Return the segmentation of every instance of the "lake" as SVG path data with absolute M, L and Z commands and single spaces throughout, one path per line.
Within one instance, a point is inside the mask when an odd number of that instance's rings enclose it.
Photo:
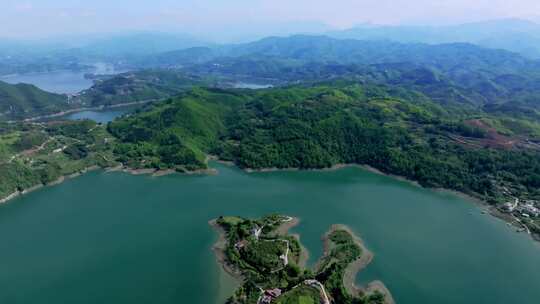
M 274 86 L 270 84 L 261 84 L 245 82 L 238 82 L 234 84 L 233 87 L 239 89 L 249 89 L 253 90 L 264 89 L 272 88 Z
M 255 217 L 277 212 L 301 218 L 301 224 L 294 229 L 311 253 L 310 264 L 322 253 L 321 236 L 334 222 L 349 225 L 376 255 L 374 261 L 358 278 L 359 283 L 375 279 L 383 280 L 400 304 L 444 303 L 534 304 L 540 297 L 540 246 L 524 234 L 519 234 L 498 219 L 482 214 L 475 205 L 458 196 L 420 188 L 408 183 L 356 168 L 325 172 L 278 172 L 247 174 L 235 168 L 213 163 L 220 173 L 214 176 L 193 176 L 173 175 L 161 177 L 135 176 L 120 172 L 110 173 L 95 171 L 53 187 L 48 187 L 16 199 L 0 207 L 0 303 L 64 303 L 164 303 L 183 303 L 198 304 L 215 303 L 231 291 L 230 281 L 225 278 L 216 263 L 211 248 L 217 236 L 206 222 L 223 214 Z
M 73 71 L 65 70 L 42 73 L 19 74 L 6 76 L 1 76 L 0 80 L 12 84 L 23 83 L 32 84 L 46 91 L 61 94 L 73 94 L 89 88 L 93 85 L 93 81 L 84 77 L 85 74 L 90 72 L 93 73 L 105 75 L 117 74 L 126 71 L 117 71 L 110 65 L 102 63 L 95 63 L 93 71 Z
M 88 110 L 77 112 L 72 113 L 59 117 L 71 120 L 79 120 L 88 119 L 96 121 L 96 122 L 105 124 L 112 121 L 116 118 L 128 113 L 134 112 L 136 109 L 141 108 L 142 105 L 132 105 L 130 106 L 126 106 L 106 109 L 100 110 Z

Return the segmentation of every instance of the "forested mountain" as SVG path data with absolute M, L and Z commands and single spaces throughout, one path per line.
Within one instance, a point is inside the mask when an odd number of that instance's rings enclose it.
M 13 85 L 0 81 L 0 120 L 25 118 L 31 116 L 49 114 L 61 111 L 69 108 L 68 99 L 67 95 L 62 95 L 46 92 L 32 85 L 26 84 L 19 84 Z
M 341 40 L 322 36 L 294 36 L 286 38 L 268 38 L 253 43 L 215 48 L 198 48 L 169 53 L 147 59 L 147 65 L 154 66 L 179 68 L 185 71 L 201 74 L 211 74 L 240 75 L 265 78 L 289 82 L 301 82 L 347 76 L 376 78 L 383 81 L 407 82 L 410 77 L 416 78 L 425 77 L 422 81 L 436 81 L 440 79 L 446 83 L 481 92 L 482 96 L 489 95 L 491 101 L 508 94 L 534 91 L 540 89 L 540 61 L 529 60 L 517 54 L 501 50 L 493 50 L 462 43 L 434 45 L 420 44 L 406 44 L 382 41 Z M 405 74 L 405 79 L 397 77 Z M 482 100 L 476 104 L 484 104 Z
M 284 38 L 276 37 L 267 38 L 251 43 L 210 48 L 196 48 L 177 51 L 146 58 L 150 64 L 157 62 L 163 65 L 187 64 L 191 62 L 197 63 L 224 58 L 239 58 L 264 59 L 271 58 L 291 61 L 297 63 L 319 62 L 323 63 L 360 64 L 395 63 L 404 62 L 419 64 L 429 64 L 446 71 L 465 65 L 471 65 L 472 70 L 489 69 L 495 72 L 514 71 L 524 68 L 528 70 L 539 67 L 539 63 L 525 58 L 515 53 L 501 50 L 492 50 L 465 43 L 456 43 L 433 45 L 418 43 L 403 43 L 384 41 L 356 40 L 352 39 L 336 39 L 325 36 L 314 36 L 298 35 Z M 154 61 L 157 57 L 161 60 Z
M 454 107 L 461 107 L 464 111 L 481 108 L 487 111 L 517 115 L 521 117 L 538 118 L 540 89 L 540 62 L 528 59 L 508 51 L 488 49 L 464 43 L 433 45 L 416 43 L 408 44 L 384 41 L 364 41 L 348 39 L 336 39 L 323 36 L 294 36 L 285 38 L 272 37 L 251 43 L 208 48 L 200 47 L 135 58 L 132 63 L 141 68 L 153 68 L 149 71 L 140 71 L 106 79 L 82 94 L 78 101 L 86 105 L 105 105 L 169 97 L 192 85 L 219 86 L 237 79 L 257 79 L 273 85 L 306 84 L 343 79 L 369 84 L 389 85 L 419 91 L 441 104 Z
M 269 38 L 246 44 L 213 48 L 196 48 L 167 53 L 147 60 L 148 65 L 179 69 L 186 73 L 216 77 L 237 77 L 262 79 L 272 84 L 310 83 L 338 79 L 347 79 L 365 83 L 397 86 L 420 91 L 434 100 L 446 105 L 461 107 L 465 110 L 472 108 L 483 108 L 488 111 L 509 113 L 535 118 L 539 118 L 540 74 L 540 61 L 530 60 L 518 54 L 502 50 L 494 50 L 463 43 L 432 45 L 416 43 L 410 44 L 382 41 L 341 40 L 322 36 L 294 36 L 286 38 Z

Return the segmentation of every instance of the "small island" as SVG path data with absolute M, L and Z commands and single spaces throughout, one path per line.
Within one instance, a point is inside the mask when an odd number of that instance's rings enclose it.
M 209 222 L 219 232 L 220 237 L 214 248 L 217 260 L 229 274 L 243 282 L 226 303 L 266 304 L 270 303 L 287 304 L 298 303 L 302 304 L 329 303 L 349 304 L 394 304 L 391 294 L 382 282 L 372 282 L 366 288 L 353 284 L 357 273 L 371 262 L 373 255 L 353 232 L 345 226 L 335 224 L 323 237 L 324 253 L 313 269 L 306 268 L 307 252 L 300 243 L 298 236 L 288 234 L 288 230 L 298 224 L 298 219 L 281 215 L 271 215 L 258 219 L 247 219 L 239 217 L 221 217 Z

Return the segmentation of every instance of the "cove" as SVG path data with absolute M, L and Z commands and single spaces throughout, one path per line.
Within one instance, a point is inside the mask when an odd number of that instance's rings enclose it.
M 301 218 L 301 224 L 293 231 L 301 235 L 301 240 L 311 253 L 310 264 L 319 257 L 322 251 L 321 236 L 333 223 L 345 224 L 352 228 L 375 254 L 374 262 L 356 278 L 360 282 L 379 279 L 385 282 L 398 303 L 536 303 L 540 297 L 540 246 L 525 235 L 516 233 L 503 222 L 481 213 L 475 205 L 455 195 L 423 189 L 402 181 L 355 168 L 324 172 L 276 172 L 248 174 L 234 167 L 212 164 L 220 173 L 214 176 L 193 176 L 173 175 L 161 177 L 135 176 L 124 173 L 92 172 L 54 187 L 48 187 L 16 199 L 0 207 L 0 303 L 207 303 L 217 303 L 232 287 L 216 264 L 211 248 L 217 237 L 207 221 L 220 215 L 235 215 L 254 217 L 276 212 Z
M 60 117 L 60 119 L 64 118 L 70 120 L 82 120 L 87 119 L 92 120 L 96 122 L 105 124 L 112 121 L 118 117 L 133 112 L 137 109 L 141 107 L 140 105 L 133 105 L 127 106 L 106 109 L 100 110 L 86 110 L 78 112 L 71 113 L 67 115 Z
M 73 94 L 89 88 L 93 85 L 93 80 L 85 78 L 85 74 L 90 72 L 95 74 L 104 75 L 111 75 L 126 72 L 125 70 L 115 70 L 112 65 L 100 62 L 92 64 L 90 71 L 81 71 L 61 70 L 39 73 L 16 74 L 12 75 L 0 76 L 0 80 L 4 81 L 11 84 L 23 83 L 32 84 L 43 90 L 60 94 Z

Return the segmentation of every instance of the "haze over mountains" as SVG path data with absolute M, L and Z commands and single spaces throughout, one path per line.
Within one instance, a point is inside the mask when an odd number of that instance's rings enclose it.
M 471 23 L 448 26 L 387 26 L 365 25 L 359 26 L 347 30 L 331 32 L 327 35 L 338 38 L 345 38 L 367 40 L 388 40 L 408 43 L 412 42 L 421 43 L 438 44 L 442 43 L 463 42 L 471 43 L 490 48 L 499 48 L 517 52 L 525 56 L 532 58 L 540 58 L 540 25 L 532 21 L 517 19 L 504 19 L 491 21 Z
M 509 110 L 501 106 L 512 103 L 512 112 L 538 118 L 538 102 L 535 97 L 540 90 L 540 55 L 540 25 L 530 21 L 518 20 L 498 20 L 488 22 L 442 27 L 397 27 L 361 26 L 349 30 L 328 32 L 324 35 L 298 35 L 279 37 L 268 37 L 252 42 L 237 44 L 215 44 L 189 35 L 145 32 L 110 35 L 95 35 L 35 42 L 8 41 L 0 45 L 0 74 L 43 72 L 66 69 L 94 73 L 91 66 L 97 62 L 104 62 L 119 70 L 132 70 L 163 69 L 158 73 L 139 72 L 98 83 L 92 93 L 98 92 L 97 97 L 109 101 L 100 104 L 118 103 L 122 100 L 150 99 L 169 96 L 189 85 L 197 84 L 217 86 L 227 86 L 241 79 L 261 79 L 266 83 L 277 85 L 348 79 L 365 83 L 394 84 L 411 87 L 442 103 L 474 108 L 497 105 L 489 111 Z M 23 117 L 41 112 L 30 104 L 12 98 L 14 109 Z M 85 96 L 93 101 L 97 96 Z M 103 96 L 112 96 L 110 101 Z M 517 38 L 522 44 L 514 43 Z M 44 112 L 49 114 L 54 108 Z
M 286 24 L 276 27 L 272 30 L 258 27 L 252 29 L 252 34 L 243 35 L 243 38 L 235 38 L 225 35 L 172 33 L 147 31 L 92 34 L 73 36 L 68 36 L 34 40 L 0 39 L 0 58 L 13 57 L 20 55 L 50 55 L 67 54 L 77 56 L 97 55 L 101 56 L 140 55 L 154 54 L 193 47 L 208 46 L 220 44 L 225 45 L 235 43 L 239 41 L 246 42 L 259 40 L 269 36 L 288 36 L 296 34 L 323 35 L 341 39 L 376 40 L 386 40 L 407 43 L 422 43 L 435 44 L 461 42 L 470 43 L 485 47 L 504 49 L 519 53 L 530 58 L 540 58 L 540 24 L 533 21 L 522 19 L 502 19 L 496 20 L 445 26 L 391 26 L 364 24 L 346 30 L 334 30 L 330 27 L 320 23 L 312 23 Z

